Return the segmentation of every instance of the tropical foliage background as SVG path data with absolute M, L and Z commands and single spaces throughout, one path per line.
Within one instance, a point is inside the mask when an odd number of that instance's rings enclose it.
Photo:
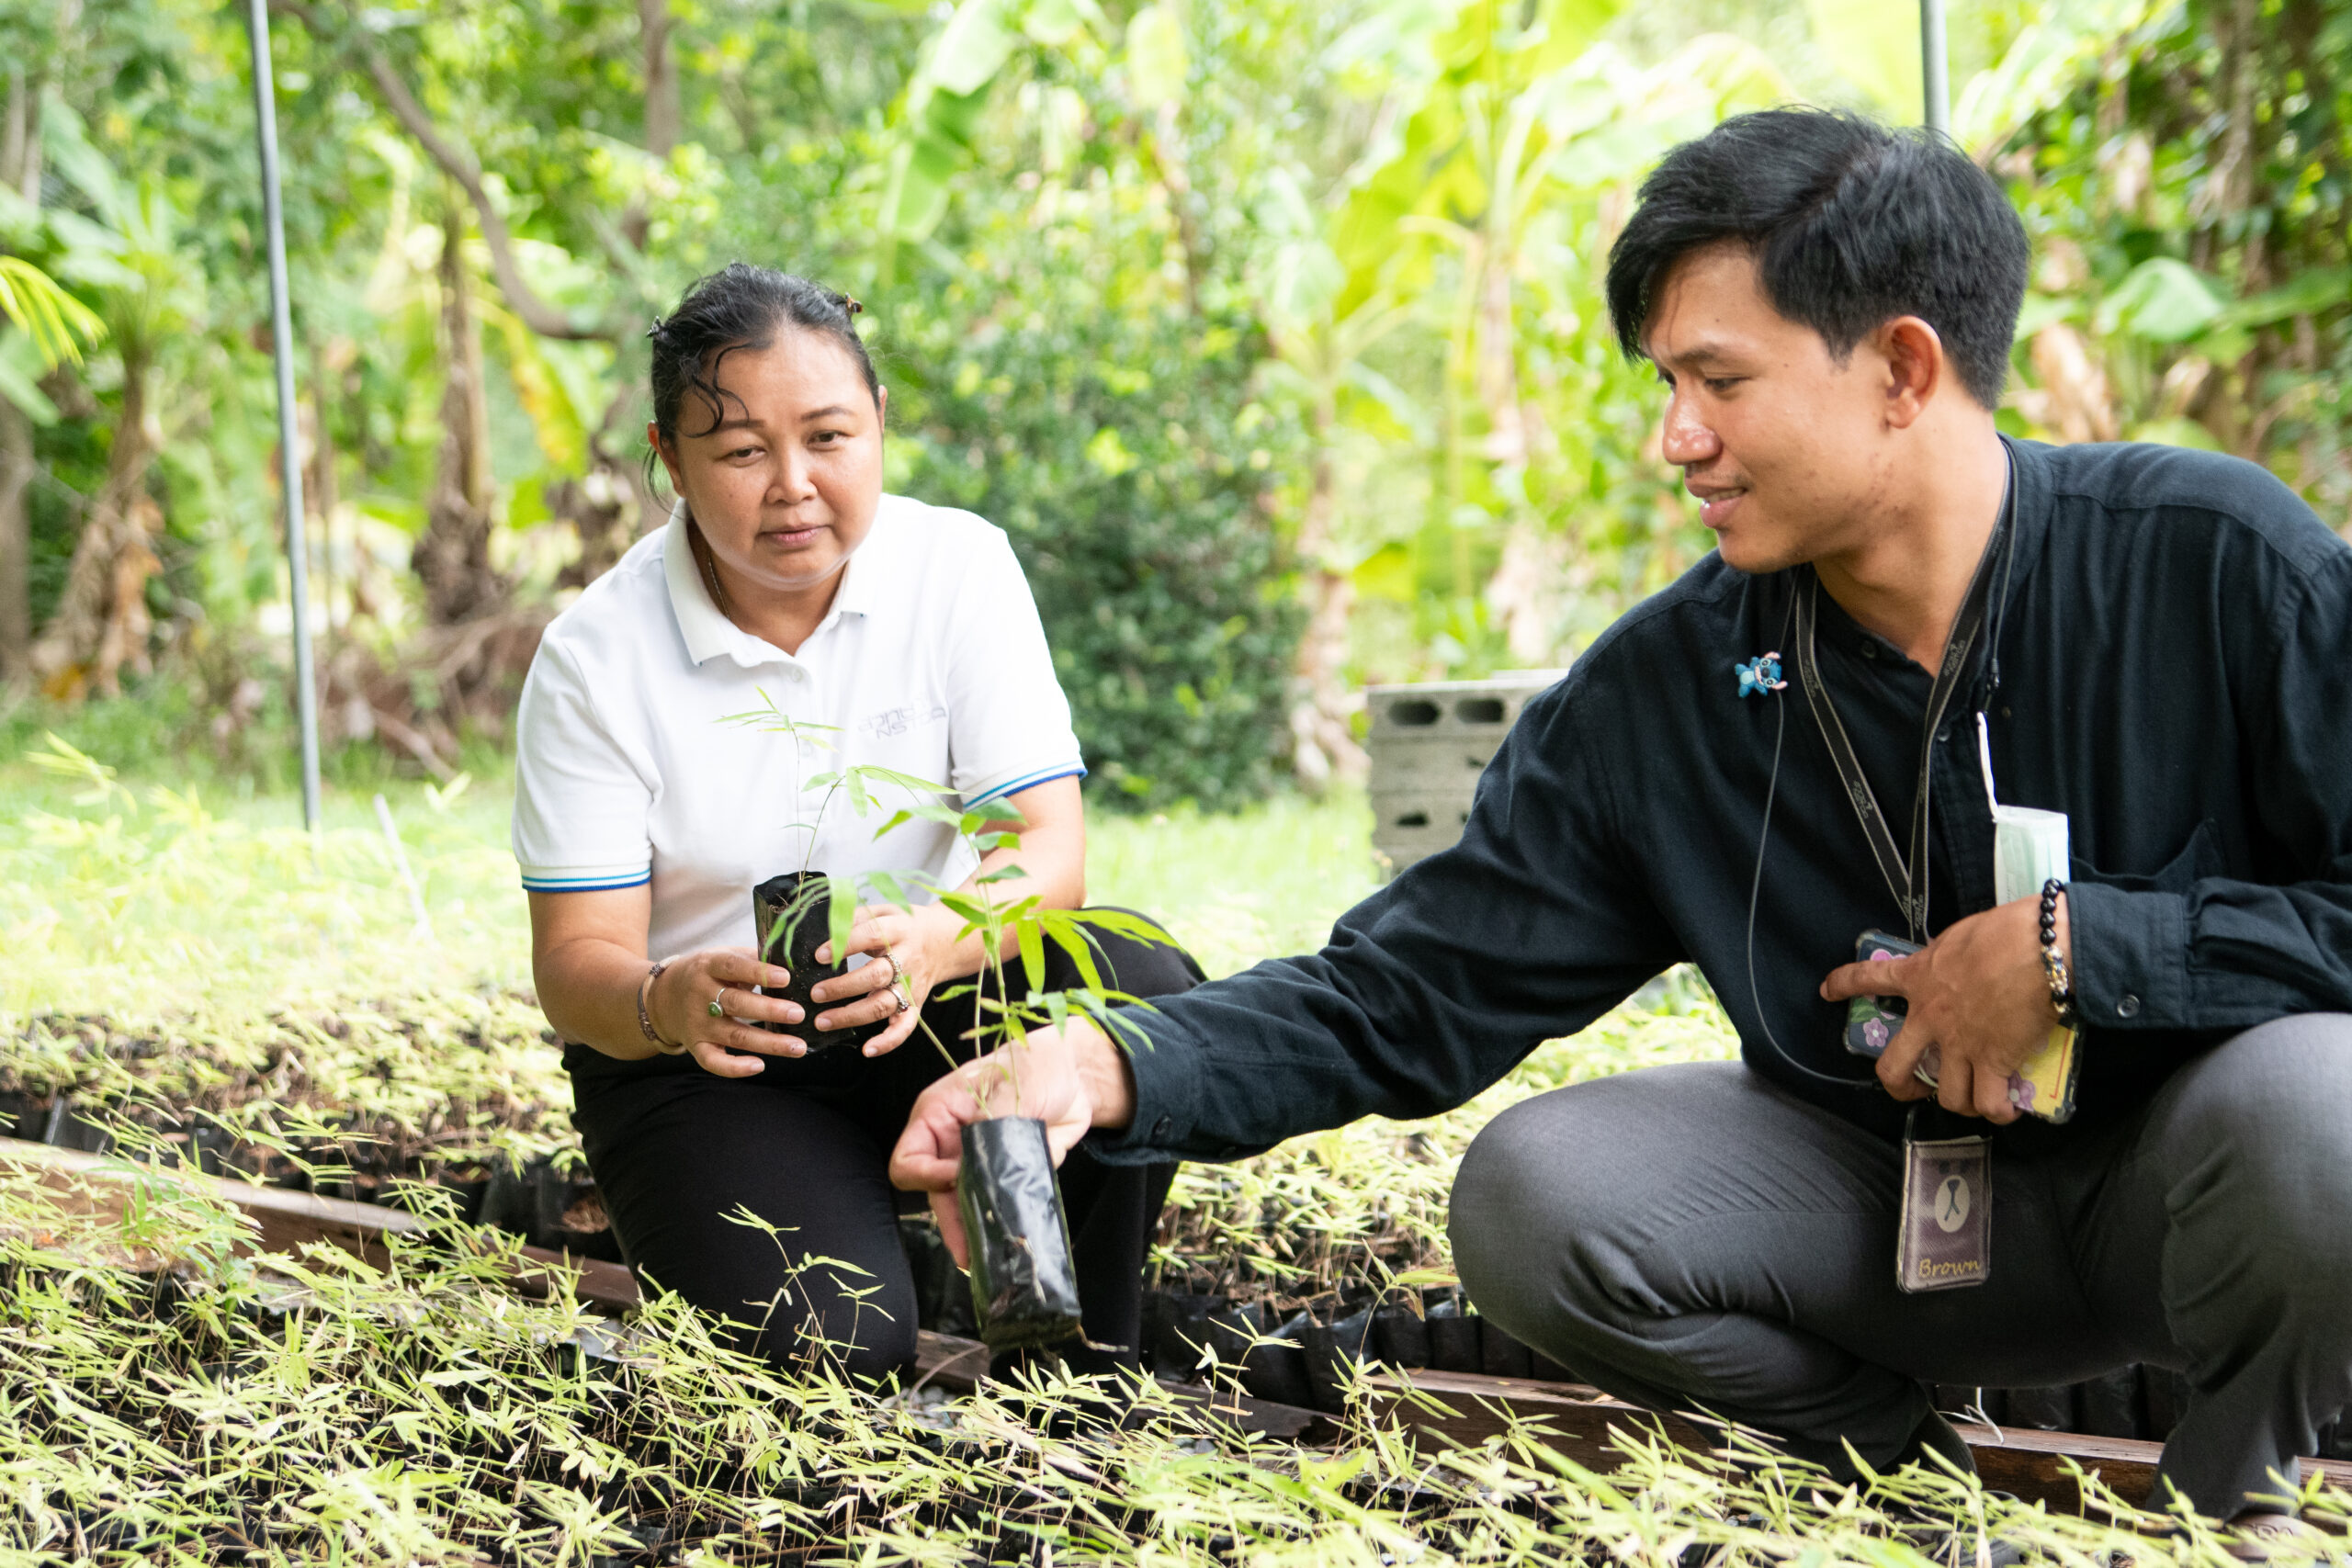
M 1657 444 L 1651 377 L 1616 354 L 1599 299 L 1600 269 L 1640 175 L 1664 147 L 1743 108 L 1805 99 L 1913 121 L 1921 114 L 1915 15 L 1865 0 L 436 0 L 422 5 L 276 0 L 274 55 L 294 292 L 311 601 L 333 768 L 452 774 L 499 737 L 539 626 L 664 511 L 642 469 L 642 327 L 695 276 L 739 256 L 800 269 L 858 295 L 894 396 L 893 486 L 978 510 L 1011 530 L 1037 590 L 1105 799 L 1230 804 L 1293 774 L 1316 788 L 1363 765 L 1351 729 L 1362 684 L 1554 665 L 1706 547 Z M 111 755 L 187 756 L 267 784 L 288 765 L 287 595 L 244 7 L 186 0 L 0 0 L 0 723 L 13 739 L 122 708 Z M 1954 133 L 2013 193 L 2039 248 L 2005 424 L 2051 440 L 2149 439 L 2216 446 L 2269 465 L 2335 525 L 2352 525 L 2352 259 L 2346 198 L 2352 12 L 2348 0 L 1960 0 L 1953 6 Z

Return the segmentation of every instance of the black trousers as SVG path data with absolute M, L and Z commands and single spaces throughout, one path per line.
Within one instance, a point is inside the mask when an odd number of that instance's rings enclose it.
M 899 1240 L 896 1216 L 908 1199 L 887 1181 L 888 1157 L 921 1090 L 949 1069 L 938 1048 L 921 1028 L 888 1055 L 868 1059 L 850 1046 L 796 1059 L 770 1057 L 763 1073 L 746 1079 L 719 1079 L 684 1056 L 623 1064 L 577 1043 L 565 1047 L 585 1154 L 623 1252 L 648 1290 L 669 1290 L 732 1325 L 736 1343 L 781 1364 L 799 1364 L 821 1343 L 830 1360 L 854 1375 L 880 1379 L 911 1366 L 916 1353 L 917 1303 L 911 1273 Z M 1080 1147 L 1058 1174 L 1072 1239 L 1085 1339 L 1125 1351 L 1073 1351 L 1080 1371 L 1137 1364 L 1142 1270 L 1175 1167 L 1101 1165 Z M 1202 982 L 1202 970 L 1182 949 L 1099 933 L 1105 984 L 1141 998 L 1170 994 Z M 961 1062 L 972 1056 L 970 994 L 925 1005 L 924 1021 Z M 1048 946 L 1046 990 L 1080 985 L 1074 964 Z

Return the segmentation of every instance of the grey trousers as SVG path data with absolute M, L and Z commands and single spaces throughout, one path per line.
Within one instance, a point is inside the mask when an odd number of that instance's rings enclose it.
M 2180 1070 L 2140 1112 L 2055 1156 L 1994 1157 L 1991 1280 L 1980 1287 L 1912 1295 L 1894 1287 L 1900 1151 L 1777 1089 L 1736 1063 L 1658 1067 L 1546 1093 L 1509 1109 L 1480 1133 L 1463 1160 L 1449 1225 L 1458 1270 L 1477 1306 L 1517 1337 L 1617 1396 L 1657 1410 L 1702 1410 L 1785 1437 L 1795 1453 L 1834 1453 L 1842 1438 L 1874 1465 L 1893 1460 L 1931 1408 L 1919 1382 L 2008 1387 L 2069 1383 L 2136 1360 L 2185 1371 L 2193 1393 L 2164 1453 L 2156 1506 L 2167 1482 L 2204 1515 L 2283 1510 L 2316 1430 L 2352 1401 L 2352 1015 L 2286 1018 L 2248 1031 Z

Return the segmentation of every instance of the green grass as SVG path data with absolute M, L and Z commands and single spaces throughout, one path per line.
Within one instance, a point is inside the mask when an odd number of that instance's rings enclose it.
M 368 792 L 329 787 L 318 840 L 302 831 L 298 795 L 240 790 L 236 780 L 175 775 L 153 763 L 116 779 L 49 771 L 24 758 L 48 752 L 47 742 L 0 762 L 0 1015 L 41 1010 L 151 1017 L 180 1012 L 229 1013 L 352 998 L 529 987 L 528 919 L 508 846 L 512 776 L 487 773 L 454 795 L 406 781 L 382 786 L 431 919 L 431 935 L 420 932 Z M 1317 803 L 1283 796 L 1236 816 L 1097 817 L 1091 825 L 1090 897 L 1159 917 L 1216 975 L 1319 943 L 1333 919 L 1374 886 L 1366 814 L 1359 796 Z
M 1337 917 L 1376 888 L 1368 810 L 1361 795 L 1349 793 L 1317 801 L 1288 795 L 1231 816 L 1187 812 L 1143 818 L 1097 815 L 1089 822 L 1088 897 L 1093 902 L 1131 908 L 1159 919 L 1215 978 L 1267 958 L 1319 948 Z

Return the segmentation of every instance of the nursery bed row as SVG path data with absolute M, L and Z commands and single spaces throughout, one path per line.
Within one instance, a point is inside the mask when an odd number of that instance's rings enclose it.
M 240 1172 L 279 1188 L 369 1202 L 393 1198 L 403 1182 L 434 1189 L 450 1216 L 501 1230 L 545 1250 L 616 1263 L 621 1254 L 557 1105 L 565 1085 L 526 999 L 494 996 L 451 1018 L 371 1008 L 277 1019 L 229 1039 L 118 1028 L 103 1018 L 37 1020 L 21 1036 L 0 1086 L 0 1133 L 66 1148 L 103 1150 L 119 1139 L 210 1173 Z M 1347 1362 L 1375 1360 L 1393 1367 L 1556 1382 L 1570 1376 L 1487 1321 L 1452 1287 L 1406 1291 L 1383 1282 L 1427 1258 L 1407 1236 L 1355 1235 L 1343 1254 L 1309 1234 L 1295 1201 L 1287 1215 L 1269 1213 L 1264 1246 L 1296 1258 L 1321 1248 L 1319 1267 L 1276 1275 L 1237 1267 L 1231 1258 L 1180 1256 L 1147 1297 L 1141 1350 L 1159 1377 L 1193 1379 L 1208 1364 L 1224 1368 L 1256 1399 L 1336 1414 Z M 1938 1408 L 1998 1427 L 2160 1441 L 2177 1420 L 2188 1393 L 2179 1373 L 2134 1366 L 2064 1388 L 1933 1389 Z M 901 1221 L 923 1328 L 956 1336 L 976 1331 L 967 1280 L 947 1258 L 926 1215 Z M 1224 1213 L 1216 1226 L 1186 1225 L 1178 1244 L 1233 1243 L 1234 1215 Z M 2352 1459 L 2352 1426 L 2323 1430 L 2320 1455 Z
M 1221 1417 L 1229 1402 L 1131 1389 L 1114 1404 L 1076 1386 L 985 1387 L 964 1401 L 877 1400 L 815 1373 L 782 1373 L 728 1352 L 673 1301 L 650 1302 L 633 1330 L 599 1336 L 570 1303 L 505 1297 L 498 1259 L 418 1248 L 417 1226 L 391 1211 L 304 1196 L 297 1203 L 325 1222 L 379 1223 L 382 1269 L 338 1268 L 333 1251 L 267 1258 L 267 1271 L 226 1267 L 201 1203 L 124 1204 L 125 1194 L 268 1196 L 242 1183 L 141 1179 L 112 1162 L 18 1146 L 8 1170 L 41 1167 L 41 1182 L 0 1181 L 0 1439 L 12 1507 L 0 1520 L 0 1545 L 45 1562 L 578 1562 L 588 1568 L 675 1562 L 989 1564 L 1298 1562 L 1576 1565 L 1641 1560 L 1676 1568 L 1779 1562 L 1813 1545 L 1829 1561 L 1868 1558 L 1908 1522 L 1884 1506 L 1902 1500 L 1964 1516 L 1972 1500 L 1951 1483 L 1893 1482 L 1858 1501 L 1815 1498 L 1799 1473 L 1735 1472 L 1696 1454 L 1626 1441 L 1608 1488 L 1511 1443 L 1439 1458 L 1386 1438 L 1356 1413 L 1320 1454 L 1271 1447 Z M 188 1261 L 144 1273 L 26 1235 L 59 1171 L 116 1197 L 118 1224 L 93 1229 Z M 2024 1511 L 2018 1527 L 2080 1551 L 2096 1541 L 2088 1527 Z
M 1374 1303 L 1323 1325 L 1310 1310 L 1294 1318 L 1290 1333 L 1240 1335 L 1244 1325 L 1264 1322 L 1263 1314 L 1196 1293 L 1157 1292 L 1154 1305 L 1162 1388 L 1201 1419 L 1274 1438 L 1329 1444 L 1363 1420 L 1391 1427 L 1430 1453 L 1453 1453 L 1491 1438 L 1536 1438 L 1593 1470 L 1611 1470 L 1631 1453 L 1623 1445 L 1658 1435 L 1687 1449 L 1705 1450 L 1716 1437 L 1679 1418 L 1659 1419 L 1570 1381 L 1563 1370 L 1535 1362 L 1492 1324 L 1461 1309 L 1458 1295 L 1431 1290 L 1413 1303 Z M 1988 1486 L 2074 1512 L 2096 1506 L 2078 1485 L 2077 1472 L 2095 1473 L 2127 1503 L 2147 1495 L 2161 1445 L 2131 1438 L 1977 1424 L 1962 1425 Z M 395 1238 L 418 1235 L 427 1223 L 400 1211 L 228 1182 L 199 1184 L 260 1221 L 255 1243 L 265 1251 L 285 1251 L 310 1240 L 334 1240 L 381 1267 Z M 507 1261 L 505 1278 L 536 1292 L 571 1265 L 580 1299 L 611 1312 L 630 1312 L 642 1304 L 625 1268 L 538 1254 Z M 970 1392 L 989 1363 L 986 1347 L 974 1340 L 924 1331 L 915 1393 L 934 1386 Z M 104 1171 L 95 1157 L 21 1144 L 0 1145 L 0 1170 L 43 1167 L 55 1173 Z M 598 1359 L 628 1358 L 641 1337 L 616 1325 L 581 1325 L 572 1340 Z M 1291 1388 L 1266 1381 L 1271 1349 L 1275 1369 L 1308 1357 L 1307 1407 L 1280 1399 Z M 1424 1340 L 1461 1368 L 1474 1341 L 1484 1371 L 1427 1369 L 1413 1359 Z M 2319 1461 L 2331 1485 L 2352 1486 L 2352 1463 Z

